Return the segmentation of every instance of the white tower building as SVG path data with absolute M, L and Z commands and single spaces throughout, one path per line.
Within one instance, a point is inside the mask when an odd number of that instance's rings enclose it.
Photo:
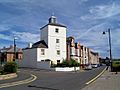
M 41 40 L 44 40 L 45 42 L 48 46 L 48 56 L 46 56 L 50 58 L 49 59 L 53 61 L 53 63 L 57 64 L 58 63 L 62 62 L 63 59 L 66 59 L 66 26 L 62 25 L 57 23 L 56 18 L 55 16 L 51 16 L 49 19 L 49 23 L 41 28 L 40 31 L 41 29 L 41 33 L 40 37 L 41 35 Z

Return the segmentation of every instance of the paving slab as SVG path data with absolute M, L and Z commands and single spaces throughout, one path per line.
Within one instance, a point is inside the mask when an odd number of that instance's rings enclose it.
M 108 70 L 106 70 L 103 75 L 102 75 L 96 80 L 81 90 L 120 90 L 120 72 L 117 73 L 119 74 L 115 74 L 115 72 L 111 72 Z

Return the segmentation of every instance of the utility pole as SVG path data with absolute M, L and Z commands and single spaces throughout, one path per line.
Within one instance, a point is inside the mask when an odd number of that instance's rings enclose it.
M 16 59 L 16 39 L 14 35 L 14 56 L 13 61 L 17 60 Z
M 111 44 L 111 33 L 110 29 L 108 29 L 109 39 L 109 43 L 110 55 L 109 53 L 110 57 L 110 63 L 112 61 L 112 57 Z
M 111 32 L 110 28 L 105 32 L 102 33 L 105 34 L 106 34 L 107 31 L 108 33 L 109 45 L 109 61 L 111 68 L 112 71 L 112 56 L 111 43 Z

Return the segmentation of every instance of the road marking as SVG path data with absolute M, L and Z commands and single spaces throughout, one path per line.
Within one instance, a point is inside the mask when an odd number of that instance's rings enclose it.
M 102 75 L 105 71 L 107 67 L 106 67 L 103 71 L 94 78 L 89 81 L 86 83 L 87 85 L 93 82 Z
M 31 74 L 31 77 L 25 80 L 18 81 L 9 83 L 1 84 L 0 83 L 0 88 L 11 87 L 11 86 L 15 86 L 23 84 L 25 84 L 35 81 L 37 78 L 35 75 Z

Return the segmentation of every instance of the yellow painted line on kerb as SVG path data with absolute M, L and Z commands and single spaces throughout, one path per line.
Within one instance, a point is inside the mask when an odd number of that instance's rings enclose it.
M 23 84 L 25 84 L 35 81 L 37 78 L 35 75 L 31 74 L 31 77 L 25 80 L 18 81 L 9 83 L 1 84 L 0 83 L 0 88 L 11 87 L 11 86 L 15 86 Z
M 106 67 L 103 71 L 94 78 L 89 81 L 86 83 L 87 85 L 93 82 L 102 75 L 105 71 L 107 67 Z

